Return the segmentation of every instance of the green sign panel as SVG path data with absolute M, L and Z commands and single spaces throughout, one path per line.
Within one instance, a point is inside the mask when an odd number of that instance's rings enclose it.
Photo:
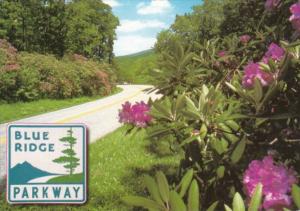
M 29 203 L 34 204 L 43 203 L 47 204 L 54 203 L 69 203 L 80 204 L 86 201 L 87 180 L 86 161 L 86 150 L 87 146 L 86 135 L 87 131 L 85 126 L 81 124 L 33 124 L 27 125 L 13 124 L 8 126 L 7 167 L 7 199 L 9 203 L 16 204 L 20 204 Z

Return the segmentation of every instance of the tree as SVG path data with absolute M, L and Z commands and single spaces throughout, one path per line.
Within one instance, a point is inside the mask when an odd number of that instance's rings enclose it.
M 76 0 L 69 4 L 67 8 L 67 12 L 68 16 L 67 21 L 68 30 L 67 35 L 66 46 L 68 51 L 84 55 L 88 57 L 93 57 L 102 60 L 108 60 L 111 64 L 113 55 L 113 42 L 115 38 L 115 29 L 119 23 L 117 18 L 113 15 L 110 7 L 100 1 L 90 0 Z
M 68 147 L 68 148 L 62 151 L 63 154 L 65 154 L 65 156 L 62 156 L 53 160 L 53 162 L 65 164 L 64 166 L 67 170 L 68 173 L 69 171 L 69 175 L 72 175 L 79 164 L 79 162 L 78 164 L 79 159 L 75 157 L 76 154 L 73 148 L 76 143 L 76 138 L 73 137 L 73 132 L 71 127 L 69 131 L 68 129 L 68 136 L 61 138 L 60 141 L 65 143 L 67 144 L 63 144 Z

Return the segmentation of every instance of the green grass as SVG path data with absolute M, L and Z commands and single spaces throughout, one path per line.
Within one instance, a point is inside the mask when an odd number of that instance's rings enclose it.
M 78 173 L 80 174 L 66 175 L 60 176 L 53 178 L 52 178 L 46 182 L 49 183 L 82 183 L 83 179 L 83 173 Z
M 24 102 L 10 103 L 0 104 L 0 123 L 4 123 L 10 121 L 16 120 L 44 113 L 61 109 L 66 108 L 95 100 L 102 98 L 106 96 L 97 96 L 89 97 L 84 97 L 74 98 L 68 99 L 64 99 L 60 100 L 54 99 L 45 99 L 29 102 Z M 120 88 L 115 88 L 115 90 L 111 94 L 115 94 L 122 91 L 122 89 Z
M 121 56 L 116 58 L 116 61 L 119 68 L 118 73 L 118 77 L 120 81 L 125 82 L 141 84 L 147 84 L 151 83 L 151 79 L 152 79 L 149 73 L 150 70 L 156 68 L 156 56 L 152 49 L 147 51 L 144 51 L 139 53 L 126 56 Z
M 146 135 L 144 131 L 140 131 L 134 135 L 125 135 L 127 130 L 123 127 L 113 133 L 94 143 L 89 146 L 89 174 L 88 201 L 85 205 L 79 206 L 68 206 L 68 209 L 64 206 L 27 206 L 23 205 L 17 206 L 10 206 L 5 202 L 3 193 L 0 202 L 0 210 L 65 210 L 82 210 L 119 211 L 132 210 L 132 208 L 125 205 L 121 202 L 121 197 L 134 194 L 145 194 L 144 187 L 142 183 L 142 178 L 144 174 L 149 174 L 154 175 L 157 170 L 162 170 L 168 175 L 173 175 L 176 171 L 179 164 L 179 156 L 174 156 L 167 153 L 163 155 L 154 152 L 155 147 L 151 144 L 149 140 L 145 139 Z M 166 147 L 161 147 L 161 149 L 166 149 Z

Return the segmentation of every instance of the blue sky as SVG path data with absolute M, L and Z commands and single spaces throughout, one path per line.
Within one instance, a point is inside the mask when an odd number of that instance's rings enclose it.
M 117 39 L 114 46 L 114 52 L 117 56 L 130 54 L 145 50 L 152 48 L 156 40 L 157 33 L 164 29 L 167 29 L 174 22 L 176 14 L 183 14 L 192 11 L 193 6 L 201 3 L 201 0 L 103 0 L 103 2 L 109 4 L 112 8 L 114 14 L 120 19 L 120 25 L 117 29 Z

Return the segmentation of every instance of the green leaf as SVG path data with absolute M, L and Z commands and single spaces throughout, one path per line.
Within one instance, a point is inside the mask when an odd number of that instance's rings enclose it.
M 207 130 L 208 132 L 206 125 L 204 123 L 201 125 L 200 132 L 200 136 L 203 140 L 206 136 L 207 134 Z
M 163 206 L 164 206 L 164 204 L 160 196 L 159 189 L 157 184 L 153 178 L 148 175 L 147 174 L 144 178 L 144 182 L 152 198 L 159 204 Z
M 256 187 L 254 191 L 250 202 L 248 211 L 258 211 L 261 204 L 262 198 L 262 189 L 263 187 L 261 183 L 259 183 Z
M 188 188 L 193 178 L 193 169 L 188 170 L 187 172 L 182 179 L 180 183 L 180 194 L 179 192 L 180 197 L 184 197 L 184 195 L 185 195 Z
M 235 88 L 232 84 L 231 84 L 227 82 L 224 83 L 229 87 L 229 88 L 235 92 L 237 92 L 236 86 Z
M 139 207 L 143 207 L 150 210 L 161 210 L 165 209 L 154 201 L 143 197 L 135 196 L 127 196 L 122 198 L 122 201 L 129 205 Z
M 225 210 L 226 211 L 232 211 L 232 210 L 229 206 L 225 204 L 224 206 Z
M 254 84 L 254 94 L 255 102 L 258 104 L 261 100 L 263 96 L 263 91 L 262 86 L 259 80 L 257 79 L 255 79 Z
M 224 176 L 225 170 L 225 166 L 221 165 L 223 166 L 219 166 L 216 172 L 217 172 L 218 179 L 219 178 L 223 178 Z
M 245 207 L 244 202 L 240 194 L 237 192 L 234 197 L 233 200 L 233 211 L 245 211 Z
M 207 210 L 208 211 L 215 211 L 216 208 L 219 202 L 217 201 L 213 203 Z
M 164 174 L 160 171 L 159 170 L 156 174 L 156 179 L 158 184 L 159 190 L 161 197 L 165 203 L 168 203 L 170 195 L 169 186 L 168 182 Z
M 190 187 L 188 195 L 188 211 L 195 211 L 200 210 L 199 195 L 199 189 L 198 184 L 196 180 L 193 180 Z
M 294 202 L 296 205 L 299 210 L 300 208 L 300 190 L 299 186 L 298 186 L 295 184 L 293 184 L 292 189 L 292 195 Z
M 170 206 L 172 211 L 186 211 L 186 207 L 182 199 L 177 192 L 173 191 L 171 191 L 170 194 Z
M 239 125 L 233 120 L 228 120 L 224 123 L 232 129 L 232 130 L 237 131 L 240 129 L 240 125 Z
M 237 163 L 241 158 L 244 152 L 246 145 L 246 140 L 244 137 L 238 144 L 234 150 L 231 156 L 231 159 L 233 163 Z
M 175 108 L 177 114 L 179 110 L 180 111 L 185 105 L 185 101 L 186 103 L 185 99 L 185 95 L 181 95 L 177 98 L 176 103 L 176 105 Z

